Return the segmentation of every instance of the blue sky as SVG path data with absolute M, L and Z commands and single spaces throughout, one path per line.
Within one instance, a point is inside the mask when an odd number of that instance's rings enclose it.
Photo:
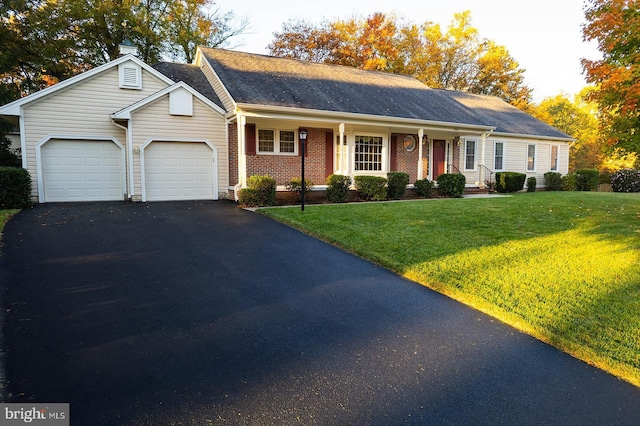
M 487 38 L 505 46 L 526 72 L 525 76 L 527 84 L 534 89 L 534 100 L 539 101 L 546 97 L 564 93 L 571 95 L 578 92 L 586 84 L 581 72 L 580 58 L 599 58 L 595 45 L 582 42 L 581 25 L 584 21 L 583 0 L 539 0 L 535 2 L 521 2 L 510 0 L 396 0 L 392 1 L 370 0 L 325 0 L 319 1 L 267 0 L 220 0 L 215 3 L 224 11 L 233 10 L 237 16 L 245 16 L 250 20 L 252 28 L 251 32 L 236 39 L 234 49 L 254 53 L 267 53 L 266 47 L 273 38 L 273 33 L 280 31 L 283 23 L 290 19 L 302 19 L 316 23 L 325 18 L 330 20 L 355 16 L 365 16 L 378 12 L 393 13 L 415 23 L 430 21 L 438 23 L 445 27 L 451 22 L 454 13 L 470 9 L 472 15 L 472 25 L 478 29 L 481 37 Z

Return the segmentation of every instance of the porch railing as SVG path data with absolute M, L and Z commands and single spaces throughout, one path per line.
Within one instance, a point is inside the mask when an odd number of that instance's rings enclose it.
M 447 163 L 448 171 L 448 173 L 462 174 L 458 167 L 456 166 L 452 163 Z
M 482 170 L 484 170 L 484 183 L 489 192 L 493 192 L 495 189 L 495 182 L 493 178 L 493 176 L 495 172 L 490 169 L 485 165 L 484 164 L 480 164 L 481 171 Z M 488 174 L 488 178 L 487 180 L 487 176 Z

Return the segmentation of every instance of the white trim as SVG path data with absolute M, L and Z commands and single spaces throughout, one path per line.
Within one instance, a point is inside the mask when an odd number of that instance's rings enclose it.
M 560 145 L 555 144 L 551 144 L 550 147 L 550 159 L 549 170 L 552 171 L 557 172 L 559 169 L 560 148 Z M 552 168 L 553 164 L 552 165 L 553 155 L 553 150 L 555 147 L 557 151 L 556 154 L 556 168 L 554 169 Z
M 265 155 L 288 156 L 298 156 L 298 150 L 299 141 L 297 133 L 298 133 L 296 129 L 280 128 L 276 128 L 260 127 L 256 126 L 256 155 Z M 274 131 L 274 151 L 261 151 L 260 148 L 260 137 L 259 139 L 260 130 Z M 280 146 L 281 148 L 280 132 L 292 132 L 294 135 L 294 152 L 281 152 Z
M 211 109 L 218 113 L 219 115 L 224 116 L 225 112 L 217 105 L 211 101 L 187 84 L 181 81 L 182 82 L 175 83 L 155 93 L 128 106 L 118 111 L 111 115 L 111 119 L 130 120 L 131 118 L 131 114 L 137 110 L 142 108 L 175 90 L 181 89 L 185 89 Z
M 238 109 L 239 105 L 234 99 L 229 92 L 216 72 L 207 59 L 205 54 L 204 56 L 198 46 L 196 54 L 197 65 L 201 67 L 203 62 L 209 69 L 217 80 L 219 84 L 227 98 L 231 100 L 232 104 L 234 105 L 234 109 Z M 220 99 L 223 104 L 225 104 L 221 96 L 216 93 L 216 94 Z M 214 91 L 215 93 L 215 89 L 210 81 L 209 83 Z
M 52 140 L 75 140 L 98 141 L 111 141 L 119 147 L 121 151 L 121 162 L 122 192 L 123 198 L 126 193 L 126 165 L 124 147 L 115 137 L 103 136 L 94 136 L 88 135 L 84 136 L 74 135 L 57 135 L 48 135 L 43 138 L 35 145 L 36 155 L 36 167 L 38 187 L 38 199 L 40 203 L 44 203 L 44 180 L 42 162 L 42 146 Z
M 124 89 L 138 90 L 142 90 L 142 70 L 140 66 L 136 64 L 131 65 L 125 62 L 119 65 L 118 64 L 119 83 L 119 88 Z M 134 80 L 130 82 L 126 81 L 128 77 L 126 71 L 131 70 L 135 72 Z
M 356 130 L 358 131 L 347 132 L 347 146 L 351 146 L 353 153 L 350 157 L 347 157 L 349 166 L 350 166 L 352 177 L 359 175 L 385 176 L 389 171 L 389 150 L 390 138 L 388 134 Z M 377 171 L 373 170 L 356 170 L 356 159 L 355 140 L 356 136 L 371 137 L 379 137 L 382 139 L 381 156 L 381 170 Z
M 9 115 L 18 116 L 22 114 L 22 110 L 18 108 L 69 87 L 81 81 L 92 77 L 128 61 L 132 61 L 138 65 L 143 69 L 162 81 L 169 85 L 175 84 L 173 81 L 136 57 L 132 55 L 126 55 L 107 63 L 75 76 L 49 87 L 0 107 L 0 115 Z
M 532 139 L 537 140 L 554 141 L 568 143 L 577 141 L 575 138 L 569 138 L 555 137 L 524 134 L 511 133 L 501 132 L 497 132 L 495 131 L 491 134 L 494 136 L 498 136 L 504 138 L 511 138 L 526 139 L 530 140 Z
M 147 202 L 146 189 L 146 180 L 144 154 L 146 148 L 154 142 L 166 142 L 189 143 L 205 143 L 212 150 L 213 170 L 213 200 L 219 200 L 218 175 L 218 150 L 216 146 L 207 139 L 185 138 L 150 137 L 144 144 L 140 146 L 140 160 L 141 182 L 141 202 Z
M 22 167 L 25 169 L 28 169 L 27 155 L 26 142 L 26 136 L 24 116 L 23 111 L 22 112 L 23 107 L 21 105 L 20 110 L 20 115 L 18 119 L 19 121 L 20 134 L 21 154 Z

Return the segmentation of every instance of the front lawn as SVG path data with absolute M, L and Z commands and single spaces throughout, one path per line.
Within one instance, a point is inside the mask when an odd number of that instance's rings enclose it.
M 272 208 L 259 211 L 373 261 L 419 283 L 459 300 L 640 387 L 640 194 L 566 192 L 539 192 L 484 199 L 443 199 L 388 203 L 365 203 L 342 205 L 311 205 L 302 213 L 299 208 Z
M 0 209 L 0 235 L 1 235 L 5 224 L 11 217 L 12 216 L 18 212 L 19 210 L 15 209 L 3 210 Z

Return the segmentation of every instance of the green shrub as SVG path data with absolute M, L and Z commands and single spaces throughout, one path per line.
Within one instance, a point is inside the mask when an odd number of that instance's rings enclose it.
M 640 170 L 627 169 L 623 169 L 618 171 L 613 174 L 611 180 L 612 188 L 614 192 L 624 192 L 629 193 L 636 192 L 640 192 Z
M 30 174 L 27 170 L 16 167 L 3 167 L 0 167 L 0 209 L 7 209 L 22 208 L 31 204 L 30 196 L 32 187 Z
M 502 193 L 507 193 L 516 192 L 522 190 L 524 186 L 526 178 L 526 174 L 514 172 L 496 172 L 496 191 Z
M 248 188 L 241 189 L 239 195 L 239 203 L 250 207 L 265 206 L 270 206 L 275 205 L 276 184 L 276 180 L 267 175 L 257 175 L 248 177 L 247 182 Z
M 435 187 L 434 182 L 427 179 L 423 179 L 421 180 L 417 180 L 414 184 L 415 189 L 418 195 L 422 197 L 429 198 L 432 196 Z
M 388 172 L 387 175 L 387 199 L 399 199 L 403 197 L 407 186 L 409 182 L 409 174 L 402 172 Z
M 557 172 L 548 172 L 544 174 L 545 186 L 545 190 L 550 191 L 562 191 L 563 189 L 562 175 Z
M 527 192 L 534 192 L 536 191 L 537 181 L 536 177 L 530 177 L 528 178 L 527 179 Z
M 599 184 L 611 184 L 612 174 L 613 173 L 607 172 L 602 172 L 599 174 L 598 183 Z
M 576 171 L 576 191 L 591 191 L 597 188 L 600 172 L 595 169 L 581 169 Z
M 326 182 L 327 186 L 327 190 L 326 194 L 329 201 L 336 203 L 343 203 L 347 201 L 348 194 L 351 183 L 351 178 L 348 176 L 336 174 L 331 174 L 333 175 L 328 176 Z
M 356 190 L 358 191 L 359 196 L 365 200 L 381 201 L 386 199 L 386 178 L 379 176 L 355 176 L 354 178 Z
M 11 151 L 4 149 L 0 149 L 0 167 L 8 167 L 21 168 L 21 161 L 19 157 Z
M 575 191 L 577 187 L 577 177 L 575 173 L 570 173 L 562 177 L 562 189 L 565 191 Z
M 466 181 L 466 177 L 461 174 L 442 174 L 436 178 L 439 190 L 442 195 L 456 198 L 460 198 L 464 192 Z
M 286 190 L 294 193 L 296 200 L 300 201 L 302 196 L 302 178 L 298 177 L 299 178 L 294 178 L 289 181 L 285 185 Z M 311 191 L 314 185 L 312 181 L 305 179 L 305 192 Z

